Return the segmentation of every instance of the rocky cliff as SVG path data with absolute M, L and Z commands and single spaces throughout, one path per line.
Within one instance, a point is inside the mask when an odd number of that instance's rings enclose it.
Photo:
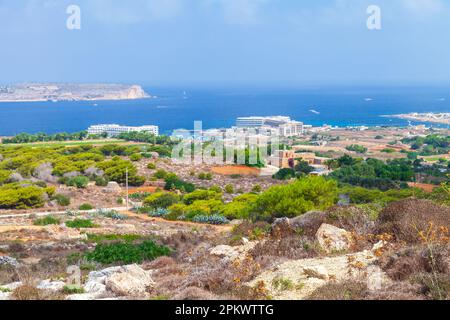
M 85 101 L 108 100 L 125 100 L 150 98 L 151 96 L 146 93 L 141 86 L 137 85 L 103 84 L 22 84 L 12 86 L 0 87 L 0 102 L 15 102 L 38 101 Z

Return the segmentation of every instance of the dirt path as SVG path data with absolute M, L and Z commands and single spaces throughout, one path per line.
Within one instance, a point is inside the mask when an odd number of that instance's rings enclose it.
M 123 213 L 130 217 L 132 217 L 138 219 L 147 221 L 156 222 L 159 224 L 167 224 L 172 226 L 189 227 L 193 227 L 191 228 L 198 227 L 202 228 L 209 227 L 213 228 L 218 232 L 229 232 L 232 230 L 233 226 L 229 225 L 210 225 L 184 221 L 171 221 L 160 218 L 150 217 L 144 214 L 137 214 L 133 212 L 127 211 L 125 211 L 121 213 Z
M 45 212 L 35 212 L 19 214 L 0 214 L 0 219 L 21 218 L 26 218 L 31 216 L 42 217 L 53 215 L 62 215 L 66 213 L 66 211 L 59 211 L 51 212 L 53 211 L 49 211 Z M 128 209 L 125 207 L 117 207 L 113 208 L 103 208 L 101 209 L 118 211 L 120 212 L 125 211 Z M 81 212 L 86 213 L 93 212 L 97 211 L 97 209 L 93 210 L 87 211 L 78 211 Z

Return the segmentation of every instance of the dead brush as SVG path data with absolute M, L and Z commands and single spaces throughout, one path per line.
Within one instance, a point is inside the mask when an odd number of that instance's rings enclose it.
M 310 258 L 318 256 L 320 251 L 317 245 L 314 240 L 304 236 L 291 236 L 283 238 L 277 240 L 273 239 L 259 242 L 251 251 L 251 255 L 252 255 L 254 259 L 259 259 L 259 257 L 266 256 L 264 257 L 270 256 L 280 258 L 295 259 L 299 259 Z
M 218 295 L 229 294 L 235 295 L 233 294 L 246 282 L 251 280 L 260 273 L 261 267 L 251 256 L 247 255 L 245 258 L 228 261 L 211 259 L 205 260 L 202 264 L 194 266 L 189 272 L 186 279 L 180 284 L 180 288 L 194 287 L 198 287 Z
M 234 296 L 241 300 L 271 300 L 272 298 L 269 290 L 267 287 L 265 282 L 261 280 L 257 282 L 254 286 L 249 286 L 245 285 L 238 288 L 234 291 Z
M 447 299 L 448 289 L 441 279 L 441 275 L 437 253 L 440 247 L 446 248 L 449 243 L 450 243 L 449 230 L 447 226 L 437 226 L 431 221 L 429 221 L 427 230 L 421 230 L 417 225 L 413 225 L 413 229 L 416 230 L 419 240 L 427 249 L 429 263 L 431 274 L 429 277 L 425 276 L 424 283 L 429 283 L 427 286 L 430 290 L 434 298 L 441 300 Z

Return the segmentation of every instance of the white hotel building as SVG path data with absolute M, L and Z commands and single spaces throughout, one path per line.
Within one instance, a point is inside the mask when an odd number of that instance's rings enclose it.
M 298 136 L 303 135 L 304 131 L 302 122 L 294 121 L 289 117 L 281 116 L 273 116 L 269 117 L 241 117 L 237 119 L 236 124 L 237 128 L 248 128 L 269 129 L 274 129 L 278 130 L 278 135 L 285 137 Z
M 107 133 L 109 137 L 114 137 L 120 135 L 121 133 L 140 132 L 147 132 L 155 135 L 159 135 L 159 126 L 149 125 L 136 127 L 130 126 L 122 126 L 115 124 L 101 124 L 99 125 L 93 125 L 88 128 L 88 134 L 100 134 Z

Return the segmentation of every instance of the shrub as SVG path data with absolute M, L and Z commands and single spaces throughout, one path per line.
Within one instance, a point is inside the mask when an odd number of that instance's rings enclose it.
M 217 185 L 213 186 L 208 190 L 213 191 L 217 193 L 222 193 L 222 189 L 218 186 Z
M 233 201 L 225 205 L 221 211 L 224 216 L 229 219 L 249 219 L 251 211 L 257 199 L 257 195 L 253 194 L 244 194 L 234 198 Z
M 158 192 L 151 195 L 144 200 L 144 205 L 153 208 L 167 208 L 179 202 L 180 201 L 179 196 L 176 195 L 171 193 L 163 192 Z
M 33 300 L 41 300 L 41 294 L 39 289 L 38 289 L 34 286 L 27 284 L 25 284 L 13 290 L 12 295 L 16 300 L 24 300 L 28 301 Z
M 114 220 L 126 220 L 128 217 L 125 215 L 121 214 L 115 210 L 103 209 L 99 209 L 91 216 L 99 216 L 113 219 Z
M 450 228 L 450 208 L 445 206 L 438 205 L 429 200 L 409 199 L 400 201 L 392 203 L 385 208 L 379 215 L 377 232 L 382 233 L 388 233 L 395 236 L 397 240 L 409 243 L 416 243 L 420 242 L 419 232 L 427 232 L 430 222 L 438 228 L 442 227 L 446 228 Z
M 147 168 L 151 170 L 155 170 L 156 169 L 156 165 L 153 163 L 149 163 L 147 166 Z
M 366 147 L 359 145 L 354 144 L 354 145 L 347 146 L 346 148 L 348 151 L 352 151 L 363 154 L 367 152 L 369 150 Z
M 133 242 L 139 240 L 143 238 L 141 235 L 131 234 L 88 234 L 87 237 L 88 237 L 88 241 L 96 243 L 109 242 L 114 241 Z
M 130 157 L 130 160 L 134 162 L 138 162 L 138 161 L 142 160 L 142 155 L 138 153 L 134 153 L 136 154 L 132 154 Z
M 202 180 L 212 180 L 213 177 L 211 173 L 200 173 L 198 176 L 199 179 Z
M 63 287 L 63 293 L 68 294 L 80 294 L 85 293 L 85 290 L 83 288 L 73 285 L 67 285 Z
M 234 192 L 234 187 L 231 185 L 226 185 L 225 188 L 225 192 L 229 194 L 233 194 Z
M 327 180 L 322 177 L 310 177 L 301 179 L 287 185 L 277 186 L 272 187 L 257 197 L 252 213 L 253 218 L 259 220 L 270 220 L 281 217 L 294 217 L 313 210 L 323 210 L 332 206 L 337 202 L 338 196 L 338 190 L 336 182 L 331 180 Z
M 115 263 L 124 264 L 141 263 L 145 261 L 151 261 L 161 256 L 166 256 L 170 254 L 171 250 L 167 247 L 158 245 L 152 241 L 145 241 L 140 244 L 124 243 L 102 244 L 97 245 L 95 249 L 87 254 L 86 257 L 89 260 L 98 262 L 104 264 L 111 264 Z
M 260 185 L 256 185 L 252 188 L 252 192 L 256 193 L 260 193 L 262 191 L 262 187 Z
M 155 172 L 153 176 L 158 179 L 164 179 L 166 178 L 168 174 L 165 170 L 162 169 Z
M 180 190 L 180 191 L 189 193 L 194 191 L 195 189 L 195 185 L 191 183 L 188 183 L 184 181 L 179 178 L 174 174 L 169 174 L 165 179 L 166 184 L 164 188 L 166 190 Z
M 192 220 L 193 222 L 206 224 L 219 225 L 228 224 L 229 222 L 229 220 L 224 217 L 225 216 L 219 215 L 212 215 L 208 216 L 204 215 L 196 215 Z
M 186 205 L 190 205 L 199 200 L 221 200 L 222 198 L 222 194 L 223 193 L 210 190 L 197 190 L 193 192 L 188 194 L 183 197 L 183 201 Z
M 66 184 L 69 186 L 73 186 L 79 189 L 81 189 L 86 188 L 89 182 L 89 178 L 88 178 L 84 176 L 78 176 L 69 179 Z
M 146 198 L 152 195 L 152 193 L 148 192 L 138 192 L 136 193 L 130 194 L 129 197 L 130 199 L 139 200 L 137 201 L 142 201 Z
M 102 177 L 97 177 L 96 176 L 95 181 L 96 186 L 99 186 L 104 187 L 108 185 L 108 180 L 106 178 Z
M 83 204 L 79 206 L 79 210 L 86 211 L 92 210 L 93 208 L 94 207 L 90 204 L 88 203 L 84 203 L 86 204 Z
M 276 290 L 280 291 L 284 291 L 293 290 L 295 287 L 293 282 L 291 279 L 279 277 L 275 277 L 272 281 L 272 287 Z
M 70 198 L 67 196 L 61 194 L 57 194 L 52 198 L 57 201 L 58 205 L 63 206 L 69 206 L 71 202 Z
M 352 280 L 348 280 L 341 283 L 330 282 L 319 288 L 309 295 L 308 300 L 364 300 L 368 292 L 367 284 L 365 282 L 361 282 Z
M 170 211 L 168 209 L 164 208 L 156 208 L 156 209 L 149 211 L 148 214 L 151 217 L 164 217 L 170 213 Z
M 87 219 L 74 219 L 76 220 L 68 221 L 65 223 L 67 227 L 72 228 L 77 228 L 75 229 L 84 228 L 93 228 L 97 227 L 91 220 Z
M 36 219 L 33 223 L 34 225 L 39 226 L 55 225 L 59 225 L 61 220 L 52 216 L 47 216 L 45 217 L 40 219 Z
M 14 185 L 6 185 L 0 188 L 0 209 L 19 209 L 38 208 L 44 206 L 44 189 L 35 186 L 23 187 L 17 186 L 13 184 Z
M 292 179 L 296 177 L 296 174 L 294 170 L 293 169 L 286 168 L 279 170 L 273 177 L 274 179 L 281 180 L 288 180 Z

